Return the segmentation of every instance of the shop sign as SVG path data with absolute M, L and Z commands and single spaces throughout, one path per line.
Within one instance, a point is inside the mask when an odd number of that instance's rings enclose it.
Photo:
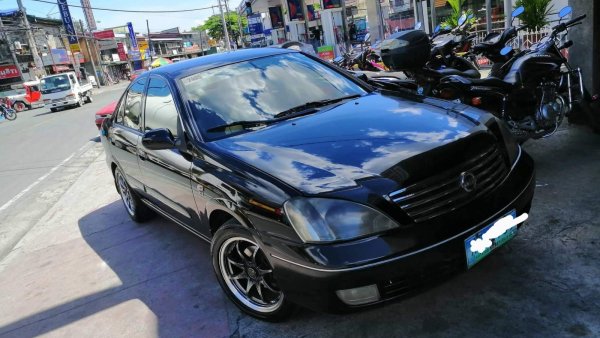
M 118 57 L 120 61 L 127 61 L 127 56 L 123 43 L 117 43 L 117 47 Z
M 78 38 L 76 37 L 76 33 L 73 24 L 68 5 L 66 0 L 57 0 L 57 4 L 59 8 L 59 10 L 65 29 L 67 33 L 67 37 L 70 44 L 74 44 L 78 43 Z
M 304 16 L 301 3 L 301 0 L 287 0 L 289 12 L 290 20 L 304 20 Z
M 319 57 L 324 60 L 333 60 L 334 58 L 334 51 L 333 46 L 322 46 L 317 48 L 317 52 Z
M 323 5 L 325 9 L 338 8 L 342 7 L 341 6 L 341 0 L 323 0 Z
M 129 53 L 129 58 L 132 60 L 141 60 L 141 52 L 138 50 L 131 50 L 127 53 Z
M 117 48 L 117 44 L 115 40 L 98 40 L 98 45 L 100 50 L 104 50 L 115 49 Z
M 76 53 L 81 52 L 81 49 L 79 43 L 75 43 L 77 44 L 70 44 L 70 49 L 72 53 Z
M 3 65 L 5 66 L 0 66 L 0 79 L 5 79 L 19 77 L 19 73 L 18 68 L 14 65 Z
M 113 30 L 106 30 L 104 31 L 94 32 L 93 35 L 96 39 L 112 39 L 116 36 L 115 35 Z
M 144 50 L 148 49 L 148 41 L 146 40 L 142 40 L 138 41 L 138 46 L 140 50 Z
M 269 7 L 269 14 L 271 22 L 271 25 L 273 29 L 279 29 L 284 27 L 284 23 L 282 13 L 281 6 L 276 6 L 274 7 Z
M 53 63 L 68 63 L 70 62 L 68 54 L 66 50 L 64 49 L 51 49 L 52 59 Z

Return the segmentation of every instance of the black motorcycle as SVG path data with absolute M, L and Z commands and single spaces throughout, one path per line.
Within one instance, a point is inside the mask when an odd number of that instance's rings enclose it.
M 0 101 L 0 116 L 3 117 L 8 120 L 14 120 L 17 118 L 17 114 L 15 110 L 11 108 L 4 102 Z
M 476 37 L 476 34 L 470 34 L 471 25 L 467 22 L 472 16 L 459 19 L 460 25 L 453 29 L 444 28 L 440 24 L 435 28 L 431 38 L 432 45 L 430 58 L 426 66 L 431 69 L 438 69 L 449 68 L 464 71 L 472 70 L 479 71 L 479 67 L 476 61 L 475 54 L 470 52 L 472 40 Z
M 566 115 L 572 110 L 573 104 L 583 98 L 583 88 L 581 70 L 573 68 L 561 53 L 562 49 L 569 48 L 572 44 L 572 40 L 561 44 L 558 38 L 559 34 L 580 23 L 587 15 L 582 15 L 569 21 L 560 23 L 553 28 L 551 33 L 529 49 L 518 52 L 498 69 L 500 74 L 505 74 L 502 78 L 490 77 L 483 79 L 471 79 L 459 76 L 452 76 L 442 79 L 439 88 L 441 97 L 448 99 L 458 99 L 463 102 L 490 111 L 506 122 L 515 136 L 522 141 L 531 138 L 535 139 L 552 135 L 558 128 Z M 572 11 L 571 7 L 564 7 L 559 14 L 561 20 Z M 507 55 L 512 51 L 512 47 L 506 45 L 500 54 Z

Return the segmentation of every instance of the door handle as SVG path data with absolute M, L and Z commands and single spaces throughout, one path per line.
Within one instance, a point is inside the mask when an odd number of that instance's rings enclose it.
M 141 160 L 144 161 L 148 158 L 147 153 L 145 151 L 138 149 L 138 155 Z

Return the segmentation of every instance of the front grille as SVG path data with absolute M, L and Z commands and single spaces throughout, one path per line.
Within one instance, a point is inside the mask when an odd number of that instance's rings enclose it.
M 417 270 L 409 271 L 403 276 L 390 279 L 383 282 L 379 283 L 379 288 L 383 298 L 386 299 L 405 296 L 448 279 L 452 276 L 465 269 L 465 262 L 464 255 L 452 255 L 446 257 L 442 260 L 434 264 L 423 266 Z
M 389 194 L 392 201 L 396 203 L 416 222 L 421 222 L 429 220 L 460 208 L 473 200 L 493 190 L 506 176 L 508 169 L 504 159 L 499 150 L 495 145 L 482 153 L 472 158 L 462 165 L 435 176 L 431 177 Z M 465 172 L 474 175 L 476 179 L 476 187 L 468 193 L 460 184 L 460 175 Z

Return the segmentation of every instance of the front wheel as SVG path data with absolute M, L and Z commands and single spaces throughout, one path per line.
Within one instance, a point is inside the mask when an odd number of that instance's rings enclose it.
M 24 103 L 20 101 L 16 102 L 13 105 L 14 110 L 16 110 L 16 112 L 21 112 L 27 109 L 27 105 Z
M 76 106 L 79 107 L 83 107 L 84 103 L 85 104 L 83 99 L 81 96 L 78 101 Z
M 140 223 L 150 219 L 154 215 L 153 211 L 146 206 L 135 192 L 131 188 L 125 179 L 124 175 L 120 169 L 116 167 L 114 174 L 117 190 L 120 195 L 126 210 L 131 219 L 136 222 Z
M 17 117 L 16 111 L 11 109 L 11 110 L 6 111 L 5 116 L 6 119 L 9 120 L 15 120 Z
M 86 103 L 92 103 L 93 101 L 91 94 L 88 94 L 86 97 Z
M 247 230 L 233 221 L 231 221 L 217 231 L 213 240 L 212 251 L 212 257 L 213 267 L 222 288 L 231 301 L 246 313 L 257 318 L 270 321 L 280 321 L 288 317 L 293 311 L 293 305 L 287 301 L 283 292 L 278 286 L 273 274 L 273 268 L 260 246 Z

